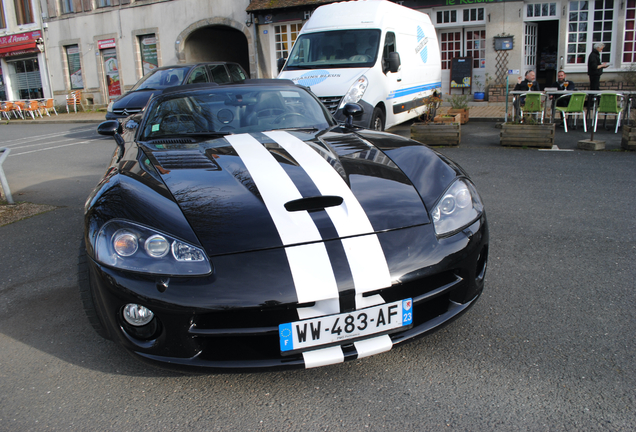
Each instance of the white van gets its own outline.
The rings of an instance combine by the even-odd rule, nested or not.
[[[347,102],[358,102],[364,109],[364,115],[354,121],[356,125],[378,130],[383,130],[417,116],[423,111],[424,98],[435,92],[441,93],[441,63],[437,35],[428,15],[396,4],[386,0],[360,0],[330,4],[319,7],[304,25],[278,78],[290,79],[298,84],[310,87],[338,120],[345,120],[342,110]]]

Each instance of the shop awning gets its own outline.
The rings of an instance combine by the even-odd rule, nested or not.
[[[5,57],[10,55],[14,55],[31,52],[37,52],[38,50],[35,42],[30,42],[32,43],[28,43],[3,47],[0,47],[0,57]]]
[[[319,6],[325,4],[336,2],[342,0],[252,0],[250,4],[246,9],[247,12],[254,12],[266,10],[281,9],[304,6]]]

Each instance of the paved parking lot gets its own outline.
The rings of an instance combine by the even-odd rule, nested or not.
[[[574,149],[583,132],[557,133],[559,147],[570,152],[544,151],[500,147],[494,123],[470,122],[463,129],[461,147],[437,149],[463,166],[473,178],[486,205],[491,234],[490,258],[484,294],[474,307],[459,320],[431,336],[380,355],[353,362],[313,370],[268,373],[183,375],[143,364],[95,334],[83,314],[76,285],[76,256],[82,228],[82,211],[85,198],[103,173],[115,144],[95,134],[93,124],[0,126],[3,145],[13,149],[4,166],[15,199],[56,206],[54,210],[0,228],[0,431],[69,430],[413,430],[434,431],[587,430],[612,431],[633,430],[636,419],[636,346],[636,297],[634,290],[636,251],[636,153],[619,151],[620,137],[606,130],[597,134],[607,141],[607,152],[589,152]],[[408,133],[405,126],[395,132]]]

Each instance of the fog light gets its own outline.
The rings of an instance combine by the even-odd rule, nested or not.
[[[137,304],[127,304],[123,310],[123,316],[126,322],[134,326],[142,326],[146,325],[151,322],[154,316],[153,312],[145,307]]]

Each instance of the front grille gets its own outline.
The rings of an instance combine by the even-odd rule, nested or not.
[[[136,114],[142,111],[143,108],[128,108],[124,109],[113,109],[113,113],[117,115],[123,115],[127,116],[131,115]]]
[[[330,111],[333,116],[337,110],[339,105],[342,98],[342,96],[329,96],[325,97],[319,97],[319,99],[326,108]]]

